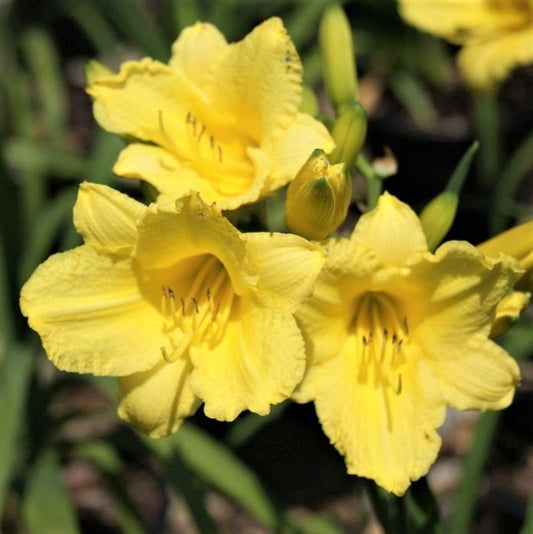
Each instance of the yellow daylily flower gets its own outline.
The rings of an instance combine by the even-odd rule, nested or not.
[[[286,399],[303,376],[305,362],[304,344],[293,314],[300,302],[311,292],[312,284],[323,263],[323,251],[298,236],[266,233],[240,234],[215,206],[207,206],[195,193],[169,203],[154,203],[147,207],[106,186],[85,183],[81,185],[74,213],[75,226],[84,239],[83,245],[70,251],[54,255],[38,267],[21,291],[20,306],[31,327],[39,333],[48,356],[58,368],[69,371],[119,377],[120,389],[119,416],[150,437],[159,437],[175,431],[183,419],[194,412],[203,401],[206,415],[222,420],[232,420],[244,409],[260,414],[269,413],[270,405]]]
[[[445,38],[452,42],[463,46],[458,57],[459,65],[466,82],[476,89],[484,90],[491,89],[497,84],[503,81],[514,67],[533,63],[533,0],[471,0],[462,2],[455,0],[399,0],[401,14],[407,21],[420,29]]]
[[[349,473],[373,479],[388,491],[402,496],[411,482],[425,474],[437,456],[441,441],[435,429],[444,421],[446,405],[462,410],[504,409],[511,401],[520,376],[516,362],[488,337],[498,304],[521,273],[513,258],[503,255],[496,259],[488,259],[467,242],[453,241],[444,244],[433,254],[429,252],[419,219],[410,208],[389,194],[383,194],[375,209],[361,217],[349,239],[329,240],[327,260],[316,282],[313,294],[296,314],[306,341],[308,364],[305,376],[294,397],[298,402],[314,401],[317,413],[326,434],[345,459]]]
[[[280,19],[271,18],[257,27],[239,43],[229,44],[215,27],[206,23],[198,23],[184,30],[172,47],[172,56],[168,65],[147,58],[124,63],[116,76],[96,77],[87,90],[93,100],[94,116],[103,129],[135,139],[121,153],[113,171],[121,177],[145,179],[163,193],[177,198],[191,190],[197,190],[205,202],[216,202],[221,209],[233,209],[252,202],[289,182],[316,147],[329,152],[334,148],[333,140],[324,126],[309,115],[299,112],[302,89],[302,66],[295,48]]]

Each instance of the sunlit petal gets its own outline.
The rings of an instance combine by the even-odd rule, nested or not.
[[[189,385],[191,366],[189,360],[183,359],[170,364],[162,360],[157,366],[150,370],[123,377],[119,380],[120,388],[120,403],[118,409],[119,416],[124,420],[132,425],[139,431],[153,438],[158,438],[175,432],[185,418],[193,414],[202,403],[193,393]]]
[[[361,217],[353,232],[352,237],[354,241],[360,242],[371,248],[385,260],[393,264],[400,265],[406,261],[408,257],[414,253],[427,250],[427,243],[419,219],[409,206],[401,202],[393,196],[386,193],[380,197],[377,207]]]
[[[102,255],[91,248],[85,246],[60,254],[56,254],[40,265],[21,291],[20,305],[23,314],[29,317],[30,326],[40,333],[45,351],[56,366],[63,370],[100,375],[121,376],[148,369],[161,360],[162,321],[155,309],[142,299],[136,276],[129,259],[115,259],[111,256]]]
[[[145,212],[146,206],[115,190],[106,186],[86,182],[80,185],[77,201],[74,210],[74,224],[77,230],[83,237],[85,243],[101,251],[108,251],[112,253],[127,255],[131,253],[137,241],[137,222]]]

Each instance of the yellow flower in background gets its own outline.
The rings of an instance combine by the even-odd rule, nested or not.
[[[520,375],[515,361],[488,337],[497,305],[521,273],[511,257],[488,259],[466,242],[446,242],[433,254],[429,252],[419,220],[410,208],[389,194],[383,194],[375,209],[360,218],[350,239],[330,240],[325,266],[317,278],[313,294],[296,314],[306,341],[308,363],[305,378],[293,397],[299,402],[314,401],[318,416],[326,434],[345,459],[349,473],[373,479],[388,491],[402,496],[411,482],[425,474],[437,456],[441,441],[435,429],[443,423],[446,405],[462,410],[502,409],[511,402]]]
[[[312,154],[289,185],[287,192],[285,211],[285,223],[289,230],[308,239],[322,240],[335,231],[346,218],[351,199],[352,191],[351,177],[343,162],[331,166],[323,150],[317,149]]]
[[[118,75],[94,77],[87,90],[93,100],[94,116],[103,129],[135,139],[121,153],[113,171],[121,177],[145,179],[163,193],[176,198],[192,190],[198,191],[205,202],[216,202],[220,209],[233,209],[256,200],[290,181],[315,148],[331,151],[335,145],[325,127],[309,115],[300,113],[302,66],[295,48],[280,19],[271,18],[257,27],[239,43],[229,44],[215,27],[206,23],[198,23],[184,30],[172,47],[172,56],[168,65],[147,58],[124,63]]]
[[[85,183],[81,186],[74,212],[75,226],[84,239],[84,245],[67,252],[54,255],[38,267],[21,292],[20,305],[32,328],[39,333],[49,358],[62,370],[120,377],[119,415],[144,433],[156,438],[171,433],[204,402],[206,415],[222,420],[232,420],[244,409],[260,414],[268,413],[271,405],[287,398],[302,378],[305,365],[304,343],[293,316],[294,309],[310,292],[315,278],[323,263],[323,251],[297,236],[277,234],[240,234],[214,206],[208,207],[195,193],[170,203],[145,206],[108,187]]]
[[[533,0],[527,0],[400,0],[400,12],[406,21],[420,29],[442,37],[463,47],[458,56],[459,65],[466,81],[472,88],[483,90],[491,89],[506,78],[510,71],[515,67],[533,63]]]

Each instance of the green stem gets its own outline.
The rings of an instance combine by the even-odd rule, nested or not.
[[[495,188],[493,207],[490,220],[491,224],[491,233],[495,234],[505,230],[510,206],[523,177],[533,165],[533,129],[521,143],[512,155],[509,161],[503,170]]]
[[[356,169],[367,181],[367,204],[369,209],[373,209],[377,204],[377,202],[382,191],[382,178],[376,171],[372,165],[364,155],[360,154],[356,161]]]
[[[477,495],[477,491],[479,482],[485,462],[500,415],[498,412],[486,412],[480,416],[476,430],[473,445],[465,459],[462,471],[462,477],[458,491],[455,499],[454,514],[449,532],[451,534],[467,534],[473,515]]]
[[[500,125],[499,109],[496,94],[488,93],[477,93],[474,97],[475,119],[477,136],[480,141],[480,161],[479,163],[480,183],[484,189],[490,189],[494,183],[498,173],[501,160]]]

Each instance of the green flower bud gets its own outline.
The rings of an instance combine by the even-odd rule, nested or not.
[[[323,239],[336,230],[346,217],[351,198],[351,179],[343,163],[332,165],[331,166],[325,153],[318,148],[304,164],[288,188],[286,203],[285,222],[289,230],[308,239],[319,240]]]
[[[476,140],[464,154],[455,169],[446,187],[445,191],[433,199],[425,206],[420,215],[420,219],[426,238],[429,251],[435,250],[452,226],[457,210],[460,191],[467,176],[471,163],[479,145]]]
[[[366,113],[362,105],[356,101],[352,101],[344,107],[333,126],[332,133],[336,146],[330,157],[331,161],[335,163],[344,162],[348,169],[353,167],[358,156],[363,146],[366,137],[367,125]]]
[[[452,192],[445,191],[434,198],[425,206],[420,215],[420,220],[427,242],[429,250],[435,250],[452,226],[457,211],[458,201],[458,195]]]
[[[113,75],[113,71],[106,66],[100,62],[96,60],[89,60],[84,67],[84,73],[86,81],[88,86],[94,83],[97,79]]]
[[[355,57],[351,29],[349,22],[342,8],[336,3],[326,8],[319,25],[319,43],[324,82],[327,94],[334,107],[338,110],[345,104],[350,102],[357,98],[357,83]]]

